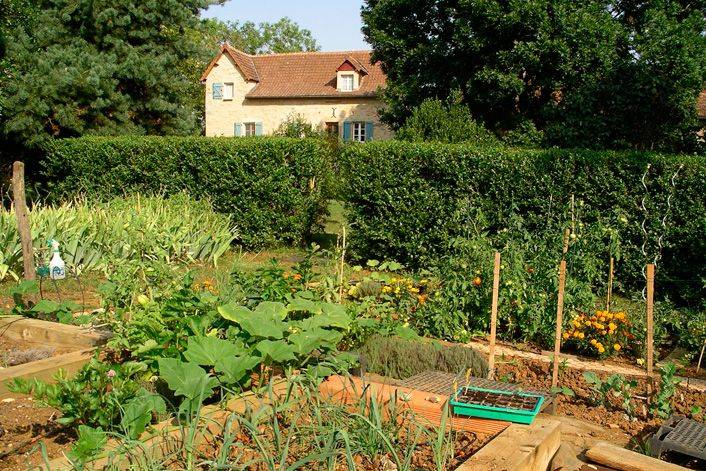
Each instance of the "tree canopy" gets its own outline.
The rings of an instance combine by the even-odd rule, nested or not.
[[[384,119],[395,127],[401,126],[415,107],[428,98],[446,99],[454,90],[460,90],[463,102],[477,119],[501,135],[518,129],[529,128],[542,131],[547,144],[567,146],[680,150],[693,150],[696,145],[695,131],[698,127],[696,100],[706,81],[706,1],[691,2],[672,0],[643,1],[563,0],[502,1],[498,0],[366,0],[362,12],[365,35],[388,77],[386,100],[389,106]]]
[[[222,2],[215,0],[34,0],[0,0],[0,99],[0,138],[7,148],[11,143],[20,148],[31,147],[51,137],[69,137],[87,134],[119,135],[124,134],[161,134],[180,135],[200,133],[203,113],[203,91],[199,81],[202,71],[217,52],[220,42],[227,41],[248,52],[282,52],[319,49],[309,30],[302,29],[288,18],[272,23],[227,23],[199,18],[200,12],[211,4]],[[36,18],[30,22],[30,11]]]

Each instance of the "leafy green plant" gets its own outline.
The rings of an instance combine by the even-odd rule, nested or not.
[[[633,399],[633,392],[637,385],[637,381],[633,380],[629,380],[618,374],[614,374],[602,381],[594,372],[586,371],[583,376],[585,380],[591,388],[592,394],[591,398],[594,402],[607,408],[612,407],[611,396],[618,399],[621,407],[629,417],[634,417],[635,413],[635,405]]]
[[[659,368],[660,376],[660,384],[656,393],[652,398],[650,405],[650,413],[661,418],[668,418],[672,411],[672,398],[676,392],[680,380],[675,377],[677,370],[675,363],[668,362]]]
[[[135,437],[143,431],[146,424],[152,421],[153,412],[160,413],[167,412],[162,401],[156,396],[146,391],[140,384],[139,379],[145,371],[145,366],[139,363],[109,364],[94,358],[79,371],[74,378],[70,379],[61,371],[55,376],[56,384],[51,384],[38,380],[14,379],[9,388],[14,392],[33,395],[39,402],[58,409],[63,415],[56,420],[61,424],[72,426],[84,425],[110,430],[117,428],[125,429]],[[146,402],[154,406],[146,409],[139,407]]]
[[[68,456],[72,464],[79,469],[82,469],[90,459],[94,458],[105,446],[107,442],[107,435],[101,428],[95,428],[85,425],[79,425],[78,430],[78,437],[72,446]]]
[[[59,302],[48,299],[41,299],[35,302],[29,300],[27,296],[37,296],[40,294],[38,282],[25,280],[10,289],[10,293],[15,304],[10,314],[26,317],[58,322],[65,324],[70,324],[81,325],[91,322],[91,316],[83,314],[74,317],[74,312],[82,308],[75,303],[67,300],[63,300]]]

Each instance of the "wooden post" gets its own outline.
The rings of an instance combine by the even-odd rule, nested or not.
[[[647,289],[646,310],[647,338],[646,342],[647,354],[647,370],[648,380],[647,384],[648,392],[648,404],[651,400],[653,382],[653,321],[654,299],[654,290],[655,268],[655,264],[647,264]]]
[[[346,227],[343,223],[341,226],[342,230],[341,253],[339,268],[339,303],[343,303],[343,296],[344,286],[343,282],[344,274],[345,261],[346,243]]]
[[[706,349],[706,339],[701,349],[700,355],[697,364],[696,373],[698,374],[700,370],[702,362],[704,356],[704,352]]]
[[[499,252],[495,252],[494,268],[493,275],[493,285],[491,311],[489,349],[488,374],[489,379],[494,379],[494,357],[495,353],[496,331],[498,305],[500,274],[501,256]]]
[[[607,291],[606,307],[606,311],[610,312],[611,308],[612,287],[613,283],[614,271],[614,259],[611,255],[609,263],[609,273]]]
[[[566,270],[566,261],[562,260],[560,265],[559,276],[559,287],[557,305],[557,312],[555,340],[554,352],[553,359],[552,388],[556,388],[558,385],[559,359],[562,336],[563,314],[564,294]],[[554,402],[553,409],[555,411],[556,404]]]
[[[13,165],[13,175],[12,179],[13,193],[13,204],[17,219],[18,229],[21,241],[24,267],[24,276],[25,280],[36,280],[33,249],[26,201],[24,175],[24,163],[17,161]]]

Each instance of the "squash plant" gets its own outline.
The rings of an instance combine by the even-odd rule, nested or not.
[[[253,309],[235,304],[227,304],[218,307],[217,312],[226,323],[221,329],[212,329],[205,335],[191,335],[186,342],[186,348],[178,358],[158,358],[158,373],[176,396],[181,399],[180,412],[188,416],[194,413],[204,400],[212,396],[218,387],[234,390],[248,386],[250,373],[262,364],[266,367],[279,366],[285,369],[315,367],[333,353],[343,336],[342,330],[349,328],[351,320],[344,307],[339,305],[302,298],[293,298],[289,304],[264,300]],[[331,372],[317,367],[316,372],[323,373]]]

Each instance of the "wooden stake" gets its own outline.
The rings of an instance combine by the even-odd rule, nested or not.
[[[343,297],[344,286],[343,282],[344,274],[345,261],[346,243],[346,225],[341,225],[342,230],[341,253],[339,269],[339,303],[342,303]]]
[[[655,264],[647,264],[647,303],[646,310],[647,338],[646,342],[647,354],[647,369],[648,381],[647,385],[648,389],[648,404],[651,400],[653,377],[653,321],[654,299]]]
[[[566,270],[566,261],[562,260],[560,265],[559,278],[559,287],[557,304],[557,308],[555,342],[553,360],[552,388],[556,388],[558,385],[559,359],[562,336],[563,314],[564,294]]]
[[[12,179],[13,193],[13,203],[16,215],[19,235],[20,235],[22,249],[24,269],[24,276],[25,280],[36,280],[36,275],[34,261],[34,256],[26,201],[24,175],[24,163],[17,161],[13,165],[13,175]]]
[[[698,374],[700,370],[704,354],[704,352],[706,349],[706,341],[705,339],[703,346],[702,346],[699,358],[697,365],[696,372]]]
[[[606,307],[606,311],[610,312],[611,306],[612,289],[614,273],[614,259],[611,255],[609,263],[609,272],[607,292]]]
[[[494,357],[495,353],[496,331],[498,305],[500,274],[501,256],[499,252],[495,253],[493,280],[493,285],[491,311],[489,348],[488,375],[488,379],[494,379]]]

